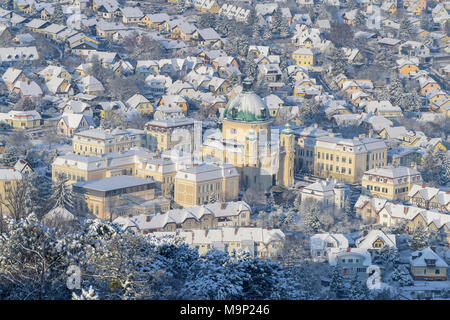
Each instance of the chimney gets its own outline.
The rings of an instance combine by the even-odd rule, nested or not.
[[[447,194],[450,194],[450,189],[448,189],[444,192]]]
[[[427,185],[423,184],[421,185],[422,189],[426,187],[426,186]]]
[[[225,202],[222,202],[221,205],[221,210],[225,210],[226,209],[226,205]]]
[[[150,222],[150,216],[148,216],[150,215],[146,216],[146,222]]]
[[[168,74],[164,74],[164,77],[168,77]]]
[[[396,201],[392,202],[396,205],[398,204],[398,201]]]
[[[238,231],[238,229],[239,228],[235,227],[234,232],[235,235],[237,235]]]
[[[270,225],[268,228],[267,226],[267,230],[272,230],[272,227]]]
[[[363,114],[362,113],[359,109],[358,114],[359,115]]]
[[[408,212],[408,207],[405,206],[404,209],[404,214],[406,215]]]
[[[350,252],[351,250],[350,246],[349,248],[348,246],[346,249],[346,252]]]
[[[183,85],[185,82],[185,80],[182,80]]]

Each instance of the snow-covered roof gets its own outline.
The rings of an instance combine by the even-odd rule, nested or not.
[[[0,180],[21,180],[22,178],[22,174],[18,171],[12,168],[4,167],[0,167]]]
[[[388,234],[381,230],[370,230],[368,234],[365,237],[359,238],[356,242],[357,247],[360,248],[372,249],[373,248],[373,244],[377,239],[381,239],[382,243],[383,241],[384,246],[394,247],[395,249],[396,245],[396,236],[393,234]]]
[[[428,247],[421,250],[415,251],[411,253],[410,264],[414,267],[426,267],[430,265],[432,265],[438,267],[443,267],[448,268],[448,264],[438,255],[430,248]]]
[[[252,227],[239,227],[235,228],[231,227],[221,227],[223,228],[204,230],[194,230],[174,232],[156,232],[152,234],[157,237],[172,235],[181,236],[188,245],[207,244],[223,243],[252,241],[258,243],[268,244],[273,241],[283,241],[285,237],[284,233],[279,229],[267,229]]]
[[[155,230],[163,228],[168,223],[174,223],[178,225],[182,224],[187,218],[192,218],[198,221],[200,219],[206,214],[210,214],[217,218],[218,217],[223,217],[236,216],[245,211],[252,211],[248,204],[243,201],[221,203],[219,202],[211,203],[199,206],[193,206],[183,209],[173,209],[161,214],[157,214],[149,219],[147,215],[143,214],[129,218],[139,230]],[[122,224],[125,221],[121,221]]]
[[[208,181],[218,179],[223,179],[233,177],[238,177],[239,175],[238,171],[233,165],[229,164],[223,164],[217,166],[205,163],[199,165],[191,168],[182,169],[177,172],[175,179],[180,179],[199,182],[202,181]]]
[[[115,176],[101,179],[79,182],[74,184],[72,186],[86,189],[105,192],[120,189],[129,188],[137,186],[147,185],[153,183],[153,180],[144,178],[140,178],[132,176],[124,175]]]

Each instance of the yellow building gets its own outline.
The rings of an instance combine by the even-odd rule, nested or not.
[[[405,63],[401,65],[397,68],[397,69],[399,73],[404,75],[409,74],[415,72],[419,70],[418,66],[412,63]]]
[[[147,136],[147,144],[152,151],[156,150],[161,151],[171,150],[175,148],[187,152],[192,152],[194,145],[194,134],[196,126],[196,123],[193,119],[185,117],[184,112],[177,106],[173,104],[169,105],[160,105],[154,113],[154,120],[150,121],[145,125],[145,129]],[[201,125],[200,125],[199,129],[201,133]]]
[[[164,232],[190,230],[203,230],[226,226],[231,227],[246,227],[251,225],[251,207],[243,201],[233,201],[229,202],[217,202],[193,206],[181,209],[173,209],[161,214],[153,215],[145,214],[135,217],[119,217],[113,221],[126,228],[145,234],[157,232]]]
[[[203,157],[213,161],[229,163],[237,167],[240,174],[240,185],[244,188],[254,186],[268,190],[272,185],[293,186],[294,152],[294,134],[288,125],[280,132],[271,129],[272,120],[267,106],[262,99],[250,90],[251,84],[248,80],[244,80],[243,91],[230,100],[226,106],[223,115],[222,128],[205,136],[202,148]]]
[[[103,154],[113,152],[122,152],[130,149],[134,147],[146,147],[146,140],[144,130],[130,129],[123,130],[119,129],[111,130],[98,128],[96,129],[90,129],[75,133],[72,142],[72,151],[77,154],[97,156],[101,156]]]
[[[412,252],[410,260],[410,271],[415,281],[432,280],[439,280],[443,281],[447,280],[447,274],[448,264],[438,255],[430,248],[428,247],[418,251]]]
[[[186,207],[203,204],[211,202],[236,200],[238,198],[239,184],[239,174],[235,167],[229,164],[225,164],[216,166],[204,163],[191,168],[182,169],[178,171],[175,177],[174,197],[174,201],[181,206]]]
[[[69,179],[68,182],[70,184],[82,181],[88,181],[110,177],[118,175],[129,175],[144,178],[150,178],[154,180],[164,196],[169,195],[173,189],[174,178],[176,174],[176,164],[170,160],[156,158],[154,153],[149,152],[149,150],[141,148],[135,148],[121,153],[111,153],[100,156],[89,156],[73,154],[69,154],[57,157],[52,164],[52,178],[54,182],[59,175],[62,175]]]
[[[4,203],[0,204],[0,208],[2,213],[10,213],[8,198],[9,200],[11,196],[11,192],[16,188],[18,181],[22,179],[22,174],[18,171],[12,168],[6,167],[0,167],[0,197]]]
[[[336,137],[331,133],[330,136],[317,137],[314,151],[314,174],[323,178],[331,177],[347,183],[358,183],[363,175],[364,171],[387,165],[387,146],[383,140],[371,138],[361,138],[347,139]]]
[[[37,111],[33,110],[29,111],[18,111],[12,110],[7,113],[0,113],[0,121],[6,123],[10,126],[15,129],[27,129],[36,128],[40,127],[42,123],[42,119],[40,115]]]
[[[314,156],[316,139],[319,137],[327,136],[330,134],[324,130],[319,128],[316,123],[314,126],[296,129],[294,130],[294,134],[296,139],[295,150],[295,166],[297,170],[313,173],[314,169]]]
[[[136,109],[140,114],[145,115],[153,114],[154,110],[153,106],[149,100],[143,96],[137,93],[138,94],[133,95],[131,98],[126,101],[127,105],[134,109]]]
[[[128,176],[121,175],[113,177],[89,181],[78,182],[72,185],[72,189],[74,193],[80,195],[84,200],[85,208],[79,208],[89,212],[101,219],[107,220],[112,218],[113,209],[119,209],[121,202],[121,198],[126,197],[130,197],[139,198],[146,201],[155,199],[155,184],[152,180]]]
[[[408,199],[408,194],[413,184],[420,184],[422,181],[421,173],[416,170],[406,167],[399,166],[399,167],[386,166],[384,167],[372,169],[365,172],[362,178],[362,184],[363,192],[375,197],[386,198],[390,200],[397,200],[404,201]]]
[[[311,49],[305,48],[300,48],[295,51],[294,51],[292,55],[292,59],[294,60],[296,65],[308,68],[308,67],[312,67],[314,64],[314,53]]]
[[[159,105],[172,105],[172,104],[177,106],[183,111],[185,115],[187,115],[188,109],[187,101],[185,100],[183,96],[179,95],[163,95],[159,101]]]

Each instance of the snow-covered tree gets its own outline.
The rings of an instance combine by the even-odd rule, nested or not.
[[[321,220],[319,216],[321,213],[321,206],[318,202],[308,199],[308,201],[303,201],[299,213],[300,223],[305,234],[312,235],[321,231],[323,227]]]
[[[274,12],[272,16],[272,21],[271,19],[270,27],[272,34],[276,34],[279,35],[282,27],[283,18],[281,8],[279,5],[276,10]]]
[[[397,106],[401,104],[401,101],[404,94],[404,90],[403,85],[401,80],[396,73],[393,73],[390,80],[389,89],[390,101],[393,105]]]
[[[350,286],[348,292],[348,298],[351,300],[367,300],[369,297],[369,291],[365,283],[364,283],[358,279],[358,275],[356,273],[352,279],[351,278]]]
[[[216,15],[212,13],[204,13],[206,14],[202,14],[200,18],[199,25],[200,28],[215,28],[216,24]]]
[[[79,295],[77,295],[74,291],[72,294],[72,300],[98,300],[98,296],[92,286],[91,286],[86,290],[82,288],[81,290],[81,294]]]
[[[397,249],[396,248],[392,248],[388,246],[385,246],[373,254],[373,257],[372,262],[375,264],[383,266],[387,271],[399,263],[399,254]]]
[[[253,6],[250,10],[249,14],[248,14],[246,23],[249,25],[253,26],[257,25],[257,15],[256,11],[254,7]]]
[[[267,41],[272,39],[273,35],[272,36],[272,31],[269,29],[271,28],[265,27],[263,33],[263,37],[262,35],[263,40]]]
[[[75,209],[74,194],[72,193],[71,186],[67,184],[69,180],[68,177],[62,175],[58,175],[52,186],[52,193],[51,197],[50,202],[54,207],[62,207],[72,212]]]
[[[410,39],[412,37],[413,31],[413,25],[409,18],[407,16],[400,21],[400,26],[398,34],[398,36],[400,39],[405,41]]]
[[[177,13],[177,14],[181,15],[182,14],[186,11],[186,1],[184,0],[178,0],[177,3],[176,7]]]
[[[332,63],[331,68],[331,75],[336,76],[340,74],[344,74],[347,72],[348,66],[348,60],[343,50],[343,49],[336,48],[332,50],[331,59]]]
[[[439,149],[435,152],[430,146],[425,154],[423,163],[425,164],[421,168],[421,172],[424,180],[432,186],[437,186],[441,185],[445,186],[450,180],[450,160],[447,155],[443,150]]]
[[[332,272],[330,286],[329,290],[331,298],[339,298],[344,297],[346,289],[345,291],[344,279],[342,275],[341,276],[341,271],[340,267],[336,265],[332,270]]]
[[[355,24],[356,26],[361,28],[365,28],[367,24],[367,18],[363,12],[362,10],[358,9],[355,16]]]
[[[261,210],[258,214],[257,218],[257,222],[256,223],[258,227],[265,228],[267,224],[267,213],[265,211]]]
[[[405,265],[398,265],[391,274],[391,280],[399,283],[400,286],[408,286],[413,284],[413,279],[409,271]]]
[[[421,250],[426,247],[428,246],[428,237],[427,233],[422,224],[419,224],[414,231],[411,238],[410,245],[409,243],[411,250],[417,251],[415,250]]]
[[[290,34],[290,27],[288,21],[286,19],[282,19],[280,27],[280,31],[279,33],[281,38],[285,38],[289,36]]]
[[[18,151],[16,147],[8,145],[5,149],[2,156],[1,160],[3,165],[6,166],[14,166],[14,165],[17,161],[19,159],[18,155]]]
[[[66,18],[63,12],[62,4],[60,2],[56,2],[54,5],[54,13],[51,15],[50,20],[53,23],[58,24],[65,25],[66,21]]]
[[[274,228],[280,228],[282,224],[283,220],[279,211],[272,211],[269,215],[268,220],[269,226],[270,226]]]
[[[243,285],[243,281],[248,280],[245,275],[237,271],[234,263],[227,253],[213,249],[201,258],[202,263],[195,277],[187,281],[180,292],[181,297],[185,298],[188,297],[191,299],[223,300],[238,299],[242,297]]]

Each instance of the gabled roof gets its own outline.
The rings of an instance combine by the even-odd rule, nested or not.
[[[421,250],[415,251],[411,253],[410,264],[414,267],[426,267],[427,265],[427,261],[429,261],[434,260],[435,266],[438,267],[443,267],[448,268],[448,264],[438,255],[430,248],[428,247]]]
[[[356,242],[357,247],[360,248],[364,248],[368,249],[373,248],[372,244],[378,239],[381,239],[385,246],[394,247],[395,249],[396,245],[396,236],[393,234],[388,234],[381,230],[370,230],[368,234],[364,237],[359,238]]]

